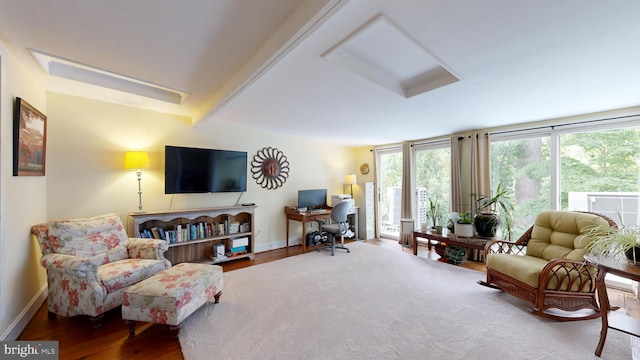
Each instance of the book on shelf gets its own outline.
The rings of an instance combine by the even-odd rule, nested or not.
[[[247,252],[245,249],[244,251],[236,252],[237,253],[229,252],[225,253],[225,255],[227,258],[231,258],[243,255],[247,253]]]
[[[230,222],[229,223],[229,232],[230,234],[234,233],[238,233],[240,230],[240,222],[238,221],[232,221]]]
[[[246,246],[240,246],[232,248],[231,248],[229,252],[234,253],[242,252],[245,251],[246,253]]]

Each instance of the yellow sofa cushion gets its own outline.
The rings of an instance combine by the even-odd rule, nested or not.
[[[537,289],[539,285],[539,277],[542,270],[548,261],[537,257],[529,256],[523,256],[508,254],[492,253],[487,256],[486,263],[487,268],[493,269],[510,277],[520,281]]]
[[[547,260],[558,258],[563,258],[581,261],[586,251],[586,246],[591,239],[586,235],[590,227],[596,225],[608,225],[607,221],[601,217],[593,214],[563,211],[544,211],[539,214],[535,221],[532,234],[527,246],[527,255]]]

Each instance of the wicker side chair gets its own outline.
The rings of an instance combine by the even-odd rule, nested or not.
[[[587,244],[592,240],[588,235],[589,228],[595,225],[617,226],[615,222],[606,216],[593,213],[565,211],[545,211],[537,215],[534,225],[515,242],[496,240],[490,241],[485,248],[486,274],[487,280],[477,282],[482,285],[498,289],[533,304],[532,312],[537,315],[562,321],[592,319],[600,316],[596,295],[596,281],[597,269],[583,261]]]

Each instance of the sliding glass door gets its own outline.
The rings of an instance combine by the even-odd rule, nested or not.
[[[398,239],[400,231],[402,180],[402,151],[401,147],[392,147],[394,148],[376,149],[376,157],[378,209],[379,236],[385,238]]]

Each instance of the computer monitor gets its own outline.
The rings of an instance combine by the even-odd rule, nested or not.
[[[298,190],[298,208],[306,208],[310,209],[319,208],[323,208],[327,206],[327,189],[314,189],[310,190]]]

